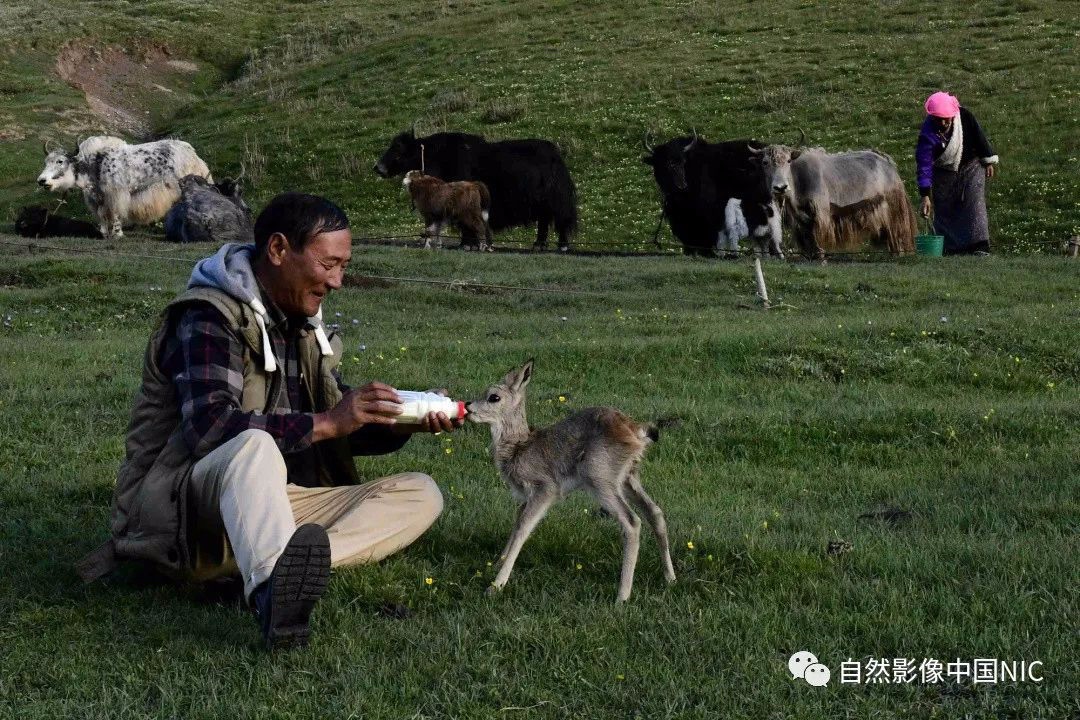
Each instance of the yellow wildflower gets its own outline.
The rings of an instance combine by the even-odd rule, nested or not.
[[[432,577],[426,577],[425,580],[425,584],[430,586],[433,585],[434,581]]]

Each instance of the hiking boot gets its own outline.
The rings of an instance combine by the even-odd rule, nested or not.
[[[307,646],[310,633],[309,620],[314,606],[326,589],[330,572],[330,545],[326,531],[318,524],[305,524],[295,531],[277,561],[270,578],[252,591],[252,598],[267,648],[273,650]]]

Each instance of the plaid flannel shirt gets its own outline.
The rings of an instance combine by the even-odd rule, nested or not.
[[[274,413],[264,414],[241,411],[244,345],[240,338],[229,331],[220,312],[208,304],[199,303],[187,308],[177,321],[175,330],[167,340],[162,351],[161,367],[173,380],[178,394],[183,438],[195,457],[200,458],[247,429],[260,429],[271,435],[286,459],[290,472],[290,481],[306,484],[298,475],[309,476],[310,464],[301,459],[311,447],[314,421],[311,407],[307,406],[300,379],[297,340],[305,321],[291,322],[271,302],[264,302],[269,310],[267,329],[285,381],[285,394]],[[394,435],[386,425],[365,425],[350,435],[350,444],[354,455],[384,454],[399,449],[408,439],[408,435]],[[350,389],[336,377],[342,392]]]

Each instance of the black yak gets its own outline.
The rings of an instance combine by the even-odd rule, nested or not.
[[[641,160],[653,168],[654,178],[662,194],[662,209],[674,236],[682,245],[686,254],[712,255],[719,251],[736,254],[742,238],[753,235],[761,252],[767,247],[770,253],[782,257],[780,215],[767,188],[764,175],[750,148],[765,148],[764,144],[749,139],[709,144],[694,132],[694,136],[683,136],[653,147],[646,136],[644,145],[649,154]]]
[[[99,239],[103,237],[99,229],[91,223],[56,215],[43,206],[24,206],[20,211],[15,221],[16,232],[22,237],[35,238],[60,237],[82,237]]]
[[[181,198],[168,212],[164,222],[167,241],[180,243],[199,242],[212,242],[220,245],[228,242],[253,243],[253,228],[250,209],[242,198],[242,187],[238,181],[227,179],[216,185],[210,184],[201,176],[189,175],[180,180]]]
[[[446,223],[454,223],[462,233],[461,247],[469,246],[481,250],[491,250],[491,231],[488,222],[491,200],[487,185],[478,181],[464,181],[446,182],[436,177],[424,174],[417,170],[411,170],[406,173],[403,183],[409,193],[415,208],[419,211],[425,222],[425,249],[431,249],[431,234],[441,248],[441,230]]]
[[[495,231],[511,227],[537,224],[536,248],[546,248],[550,225],[558,234],[559,251],[566,251],[578,225],[576,189],[560,152],[554,144],[545,140],[525,139],[488,142],[478,135],[459,133],[438,133],[418,138],[413,131],[398,134],[374,166],[375,172],[386,179],[416,169],[447,181],[474,180],[486,183],[491,195],[490,227]]]

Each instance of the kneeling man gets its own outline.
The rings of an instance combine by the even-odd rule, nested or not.
[[[397,424],[401,401],[392,386],[376,381],[352,390],[340,381],[341,341],[322,326],[320,305],[330,292],[340,287],[351,255],[351,234],[345,212],[324,198],[288,192],[273,199],[256,219],[253,245],[229,244],[196,265],[186,290],[168,305],[145,353],[142,384],[135,401],[112,505],[110,539],[78,564],[79,573],[88,582],[110,571],[120,559],[149,561],[174,576],[200,581],[239,573],[269,648],[306,645],[312,608],[325,589],[331,566],[374,562],[412,543],[437,519],[444,505],[434,480],[422,473],[403,473],[360,485],[352,456],[390,453],[400,448],[412,433],[450,431],[462,423],[432,412],[418,425]]]

